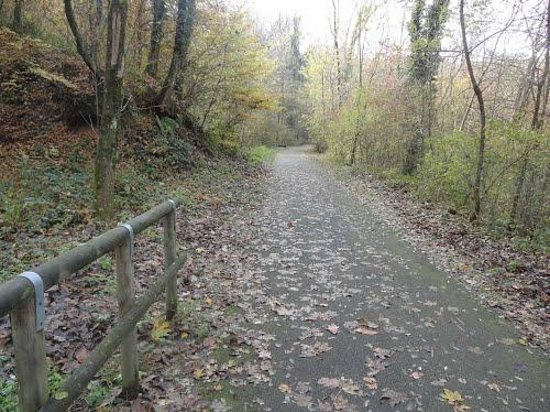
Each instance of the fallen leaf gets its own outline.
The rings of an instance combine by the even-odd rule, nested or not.
[[[518,341],[519,344],[523,346],[527,346],[528,344],[527,340],[524,338],[520,338]]]
[[[370,329],[364,326],[360,326],[354,330],[355,332],[363,335],[370,336],[377,335],[378,333],[378,331],[373,329]]]
[[[80,347],[75,353],[75,359],[76,359],[78,363],[82,364],[87,358],[89,354],[89,351],[84,347]]]
[[[351,395],[359,396],[363,393],[361,392],[359,387],[350,379],[342,379],[341,383],[341,387],[342,391]]]
[[[441,394],[441,398],[448,403],[453,405],[462,403],[464,400],[460,392],[456,391],[452,391],[446,388],[445,388],[443,393]]]
[[[319,355],[332,349],[327,343],[321,342],[316,342],[312,345],[302,344],[302,350],[300,354],[301,357],[307,358],[311,357],[315,357]]]
[[[370,376],[368,377],[364,377],[363,380],[367,386],[370,390],[376,390],[378,386],[375,378]]]
[[[404,393],[391,390],[387,389],[384,389],[383,392],[382,396],[380,398],[381,403],[387,402],[393,407],[397,406],[398,404],[406,402],[408,400],[408,396]]]
[[[391,351],[386,349],[377,347],[377,348],[374,349],[374,353],[377,358],[382,359],[386,359],[390,357],[391,355]]]
[[[497,383],[489,383],[487,386],[492,390],[496,392],[500,392],[501,388]]]
[[[336,335],[339,333],[339,328],[338,326],[334,324],[329,324],[326,329],[331,333],[331,334]]]
[[[289,385],[285,384],[280,384],[278,387],[279,391],[281,391],[283,393],[291,393],[291,389]]]
[[[423,373],[419,371],[413,371],[415,372],[411,373],[410,377],[415,380],[421,379],[423,377]]]
[[[324,386],[331,388],[339,388],[340,386],[340,380],[335,378],[320,378],[317,383]]]
[[[69,394],[67,394],[69,393],[64,391],[60,391],[55,393],[54,398],[57,400],[63,400],[67,398]]]
[[[153,327],[151,333],[151,337],[154,341],[158,341],[168,335],[170,330],[170,323],[162,318],[158,318],[153,322]]]

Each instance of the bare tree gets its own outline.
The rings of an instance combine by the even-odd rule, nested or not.
[[[472,220],[476,220],[480,217],[481,211],[481,197],[483,181],[486,138],[486,114],[483,93],[477,80],[474,72],[467,40],[464,12],[465,0],[460,0],[460,22],[464,55],[471,84],[478,101],[479,108],[480,128],[479,134],[478,153],[476,172],[475,179],[472,185],[472,193],[474,204],[474,210],[472,216]]]
[[[13,14],[12,27],[15,32],[19,34],[23,34],[24,30],[23,23],[23,14],[24,0],[15,0],[14,3]]]
[[[331,30],[333,38],[333,43],[335,55],[336,63],[336,73],[337,93],[338,109],[341,109],[342,105],[343,96],[342,95],[342,70],[341,55],[339,41],[339,7],[338,0],[332,0],[333,13]]]
[[[112,217],[113,207],[114,179],[115,162],[118,144],[122,130],[121,123],[121,113],[123,96],[122,91],[124,72],[124,60],[125,40],[128,10],[128,2],[124,0],[111,0],[108,10],[105,67],[101,69],[98,61],[91,56],[89,46],[85,44],[77,23],[71,0],[65,0],[65,11],[70,28],[73,34],[78,52],[101,86],[99,90],[100,116],[99,138],[98,143],[95,169],[96,207],[98,214],[102,219]]]
[[[170,67],[162,88],[158,96],[156,104],[161,110],[165,110],[170,96],[172,94],[177,76],[186,62],[194,26],[196,14],[196,0],[179,0],[176,24],[176,30],[172,57]]]
[[[153,17],[151,30],[150,47],[147,67],[146,72],[151,76],[155,78],[157,74],[160,52],[160,47],[163,37],[163,27],[166,11],[166,5],[165,0],[153,0]]]

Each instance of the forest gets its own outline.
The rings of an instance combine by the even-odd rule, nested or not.
[[[480,410],[492,397],[477,397],[475,389],[459,386],[476,382],[505,405],[523,400],[535,408],[546,401],[541,377],[549,368],[536,357],[550,345],[550,0],[335,0],[274,3],[263,0],[0,0],[0,284],[87,241],[171,198],[179,252],[187,258],[178,286],[180,306],[174,320],[155,305],[136,327],[140,355],[150,376],[141,385],[139,398],[120,396],[121,376],[112,358],[101,375],[95,375],[71,410],[154,410],[166,400],[167,410],[276,410],[282,403],[313,410],[369,410],[369,402],[414,410],[439,410],[441,402],[454,411]],[[115,325],[120,287],[111,272],[120,270],[120,254],[105,254],[46,292],[51,331],[44,335],[50,402],[64,402],[68,374],[95,356],[94,349]],[[449,353],[461,352],[453,363],[471,362],[472,376],[430,374],[428,362],[411,365],[396,361],[408,382],[421,383],[425,373],[433,381],[415,395],[415,387],[393,387],[377,374],[389,368],[395,354],[437,353],[439,343],[427,331],[445,323],[456,325],[469,344],[448,347],[433,362],[441,370]],[[320,375],[310,382],[280,380],[276,357],[292,372],[294,348],[298,359],[328,359],[347,373],[340,359],[331,359],[333,339],[367,339],[366,372],[350,365],[352,377]],[[143,296],[151,285],[151,273],[176,270],[163,260],[167,242],[153,226],[134,242],[146,252],[135,260],[136,291]],[[0,317],[0,410],[18,410],[18,374],[9,317]],[[484,366],[466,357],[486,353],[500,360],[507,349],[512,354],[501,375],[532,373],[533,381],[509,378],[526,395],[509,400],[505,378],[481,377]],[[402,347],[384,348],[386,333],[396,342],[412,323],[429,349],[408,342]],[[268,384],[278,395],[251,394],[240,387]],[[288,347],[280,320],[289,321],[295,343]],[[412,242],[421,264],[403,251],[400,241]],[[353,310],[334,306],[339,299],[362,300]],[[447,279],[466,288],[468,297],[461,296]],[[447,276],[434,275],[424,256]],[[366,277],[356,272],[362,264],[370,269]],[[384,225],[392,226],[400,239],[395,240]],[[515,328],[501,325],[501,319],[512,322]],[[419,284],[410,285],[409,270]],[[328,342],[310,341],[328,335]],[[524,360],[516,351],[530,351]],[[487,305],[500,320],[485,312]],[[169,369],[175,379],[163,379]]]
[[[120,9],[102,1],[29,2],[4,0],[0,5],[2,25],[14,32],[33,37],[77,58],[88,70],[77,74],[88,84],[71,109],[71,122],[90,126],[99,137],[95,170],[96,211],[105,217],[111,216],[116,164],[127,130],[139,129],[145,119],[166,138],[177,126],[193,132],[201,146],[233,151],[260,144],[273,145],[313,142],[318,150],[356,168],[364,168],[416,192],[421,200],[445,204],[450,210],[488,227],[495,236],[516,236],[529,244],[544,247],[548,242],[548,143],[546,120],[549,114],[548,4],[543,1],[470,2],[412,1],[399,39],[378,33],[391,30],[389,23],[381,24],[376,1],[355,2],[351,16],[341,16],[338,0],[327,11],[328,41],[304,44],[299,16],[280,16],[270,24],[259,24],[245,7],[225,1],[183,2],[121,2]],[[63,67],[51,67],[50,77],[38,63],[34,75],[63,89],[59,93],[74,93],[74,83],[62,83]],[[168,137],[169,153],[191,163],[196,156],[188,152],[188,138]],[[4,69],[3,104],[8,105],[17,91],[16,80]],[[6,125],[2,141],[19,138]],[[502,19],[490,19],[497,13]]]

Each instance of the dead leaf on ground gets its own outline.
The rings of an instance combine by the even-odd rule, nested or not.
[[[393,407],[397,406],[398,404],[406,402],[408,400],[408,396],[405,393],[387,389],[384,389],[383,392],[382,396],[380,398],[381,403],[388,403]]]
[[[158,341],[168,335],[170,331],[170,323],[162,318],[159,318],[155,319],[151,333],[151,337],[154,341]]]
[[[320,385],[335,389],[340,387],[340,380],[335,378],[320,378],[317,383]]]
[[[378,387],[377,383],[376,378],[369,376],[368,377],[364,377],[363,380],[367,387],[371,390],[376,390]]]
[[[75,353],[75,359],[76,359],[78,363],[82,364],[87,358],[89,354],[89,351],[84,347],[80,347]]]
[[[377,348],[374,349],[374,353],[377,358],[382,359],[386,359],[390,357],[391,355],[391,351],[386,349],[377,347]]]
[[[464,400],[460,392],[456,391],[452,391],[449,389],[445,388],[443,393],[441,394],[441,398],[448,403],[452,405],[454,405],[461,404]]]
[[[323,342],[316,342],[312,345],[302,344],[302,350],[300,354],[300,357],[308,358],[313,357],[315,357],[332,349],[327,343]]]
[[[414,371],[410,376],[412,379],[417,380],[422,378],[424,374],[422,372],[418,371]]]

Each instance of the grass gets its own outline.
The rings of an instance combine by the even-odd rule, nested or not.
[[[4,380],[0,378],[0,411],[14,411],[18,410],[18,385],[15,379],[10,378]],[[66,378],[61,374],[52,368],[50,367],[48,371],[48,385],[51,393],[57,392]]]
[[[232,199],[224,197],[228,185],[238,182],[244,164],[223,158],[205,162],[191,171],[174,173],[170,167],[158,167],[145,171],[147,164],[142,168],[138,162],[127,162],[119,164],[116,171],[116,193],[114,201],[117,212],[112,221],[103,223],[97,221],[94,216],[93,168],[93,154],[85,154],[93,143],[89,138],[71,145],[72,150],[62,156],[63,150],[52,145],[43,148],[40,156],[30,153],[12,157],[9,163],[4,162],[0,167],[0,282],[4,282],[30,267],[57,256],[62,250],[68,250],[90,238],[84,233],[87,226],[93,227],[96,235],[147,210],[168,198],[179,198],[182,203],[182,209],[188,214],[194,214],[204,202],[216,202],[221,204]],[[246,159],[250,167],[269,162],[275,151],[264,146],[249,149]],[[154,230],[143,234],[152,240],[160,236]],[[113,269],[109,262],[102,260],[99,265],[104,269]]]
[[[259,145],[249,149],[245,152],[248,159],[253,165],[269,164],[275,159],[276,150],[263,145]]]
[[[111,222],[96,222],[93,210],[93,158],[82,153],[89,152],[90,140],[85,143],[71,143],[73,150],[66,153],[53,147],[45,147],[42,157],[35,155],[13,155],[8,163],[0,161],[0,284],[21,272],[61,254],[99,234],[169,198],[176,197],[182,201],[182,210],[188,218],[204,211],[206,203],[225,204],[236,201],[228,187],[239,184],[248,171],[270,158],[271,152],[268,148],[255,149],[245,163],[227,158],[210,159],[191,171],[175,172],[168,166],[165,173],[156,172],[157,168],[145,171],[138,162],[121,163],[117,169],[115,202],[117,211]],[[113,273],[115,264],[111,256],[104,256],[81,275],[84,283],[100,295],[115,295],[116,279]],[[101,376],[90,383],[82,398],[89,408],[98,409],[120,384],[119,374],[103,370]],[[200,312],[196,302],[180,305],[180,318],[192,338],[200,342],[209,336],[211,324]],[[17,384],[11,370],[0,368],[0,411],[17,409]],[[64,376],[50,372],[51,390],[58,390]],[[11,360],[13,355],[5,347],[0,352],[0,366]],[[159,241],[159,231],[152,229],[141,234],[142,238]],[[94,321],[98,323],[110,322],[113,314],[96,314]]]

